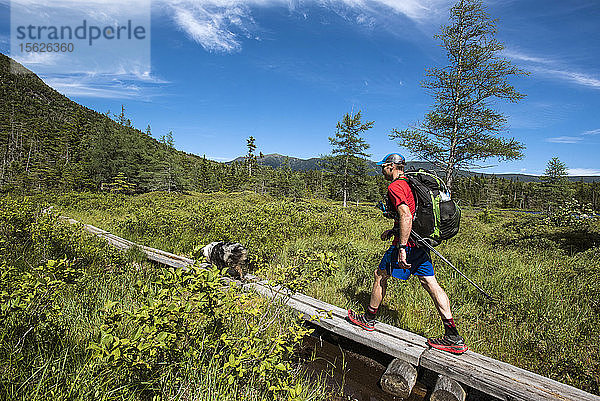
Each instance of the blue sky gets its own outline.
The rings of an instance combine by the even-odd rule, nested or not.
[[[374,128],[366,134],[373,160],[400,148],[387,137],[393,128],[401,129],[420,120],[433,102],[420,86],[425,68],[445,65],[446,56],[433,36],[447,20],[451,1],[433,0],[155,0],[151,10],[151,68],[147,71],[88,71],[71,74],[65,65],[61,74],[52,73],[45,67],[53,61],[43,57],[21,60],[51,86],[81,104],[101,112],[119,112],[122,103],[134,125],[143,130],[150,124],[154,138],[173,130],[176,148],[218,160],[230,160],[246,152],[246,138],[253,135],[259,151],[308,158],[330,152],[328,137],[334,135],[336,122],[346,113],[361,110],[365,119],[376,121]],[[510,80],[527,98],[517,104],[496,104],[508,116],[508,135],[527,145],[523,160],[498,163],[484,171],[542,174],[548,160],[556,155],[569,166],[571,174],[600,175],[600,57],[600,5],[598,1],[485,0],[489,14],[499,19],[497,36],[505,45],[505,56],[532,74]],[[10,54],[10,4],[0,0],[0,52]],[[52,4],[63,2],[85,14],[91,9],[85,1],[53,0]],[[46,0],[14,0],[20,4],[41,3]],[[142,4],[145,0],[132,0],[127,4]]]

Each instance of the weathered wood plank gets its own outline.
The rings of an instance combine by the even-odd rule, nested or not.
[[[421,367],[440,373],[468,386],[477,389],[500,399],[529,401],[546,400],[600,401],[600,397],[519,368],[492,359],[470,351],[458,356],[431,349],[423,353],[421,359]]]
[[[329,318],[322,310],[326,311],[332,309],[333,305],[325,304],[330,308],[323,308],[324,305],[320,304],[316,306],[301,301],[293,297],[286,296],[281,292],[274,291],[272,288],[260,283],[249,283],[244,286],[254,288],[258,293],[272,298],[277,296],[290,307],[298,312],[303,313],[306,320],[309,320],[311,316],[320,316],[320,319],[312,322],[317,325],[324,328],[329,331],[392,356],[399,358],[414,365],[418,365],[421,353],[426,349],[421,346],[417,346],[412,343],[379,331],[368,332],[356,326],[352,325],[345,320],[346,315],[333,314]]]
[[[378,322],[375,326],[376,331],[384,332],[390,336],[395,337],[403,341],[406,341],[426,349],[426,338],[423,337],[411,332],[384,323]],[[293,298],[316,307],[327,311],[331,310],[333,314],[345,320],[347,314],[347,310],[324,302],[315,298],[303,294],[295,293]]]

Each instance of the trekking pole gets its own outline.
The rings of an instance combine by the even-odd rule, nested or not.
[[[482,289],[457,268],[440,253],[419,235],[413,231],[411,231],[411,235],[415,237],[418,242],[423,244],[432,251],[445,262],[451,267],[455,270],[463,277],[479,290],[482,294],[492,301],[497,301]]]

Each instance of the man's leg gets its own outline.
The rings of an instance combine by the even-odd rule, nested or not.
[[[417,276],[420,282],[423,287],[430,295],[439,314],[442,319],[452,319],[452,314],[451,312],[449,299],[445,291],[441,287],[434,276]]]
[[[361,327],[366,330],[370,331],[374,330],[374,325],[377,312],[386,292],[388,275],[385,269],[376,269],[374,273],[374,282],[369,304],[363,314],[357,314],[351,310],[348,310],[348,319],[353,323]]]
[[[435,348],[446,351],[459,354],[464,352],[468,349],[464,343],[464,339],[459,335],[452,316],[449,299],[446,293],[441,287],[434,276],[418,276],[421,284],[425,290],[429,293],[440,316],[444,327],[444,337],[428,340],[428,344]]]
[[[370,299],[369,308],[367,311],[367,313],[372,311],[374,317],[385,295],[387,288],[387,281],[389,277],[386,271],[381,269],[375,269],[374,274],[374,282]]]

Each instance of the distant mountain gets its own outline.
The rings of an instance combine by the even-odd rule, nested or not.
[[[294,171],[303,171],[320,169],[322,161],[320,158],[315,158],[303,159],[274,153],[265,155],[258,160],[259,164],[276,168],[283,167],[287,159],[290,167]],[[525,182],[540,182],[540,176],[521,174],[495,174],[464,171],[460,170],[459,175],[464,176],[478,176],[489,177],[494,176],[509,180]],[[407,169],[418,169],[437,170],[433,164],[427,162],[415,161],[407,161]],[[572,182],[582,181],[585,182],[595,182],[600,181],[600,176],[569,176],[568,179]],[[374,161],[370,161],[369,172],[370,175],[380,174],[380,168]],[[240,156],[233,160],[225,163],[230,164],[234,162],[242,162],[246,157]]]
[[[318,158],[301,159],[296,157],[286,156],[275,153],[271,154],[263,155],[263,157],[258,159],[258,163],[261,165],[269,166],[273,168],[279,168],[284,166],[287,160],[292,171],[301,171],[316,170],[321,169],[322,159]],[[407,164],[408,168],[412,168],[416,169],[421,168],[431,169],[431,163],[413,161]],[[369,175],[373,175],[380,174],[380,167],[375,164],[377,163],[369,160]],[[242,162],[245,158],[243,155],[233,160],[225,163],[230,164],[236,162]]]
[[[274,153],[265,155],[257,160],[260,165],[269,166],[275,168],[283,167],[287,161],[290,167],[294,171],[299,171],[316,170],[320,168],[321,159],[317,158],[303,159],[281,155],[276,153]],[[241,162],[245,160],[245,157],[241,156],[233,160],[225,163],[230,164],[236,162]]]

